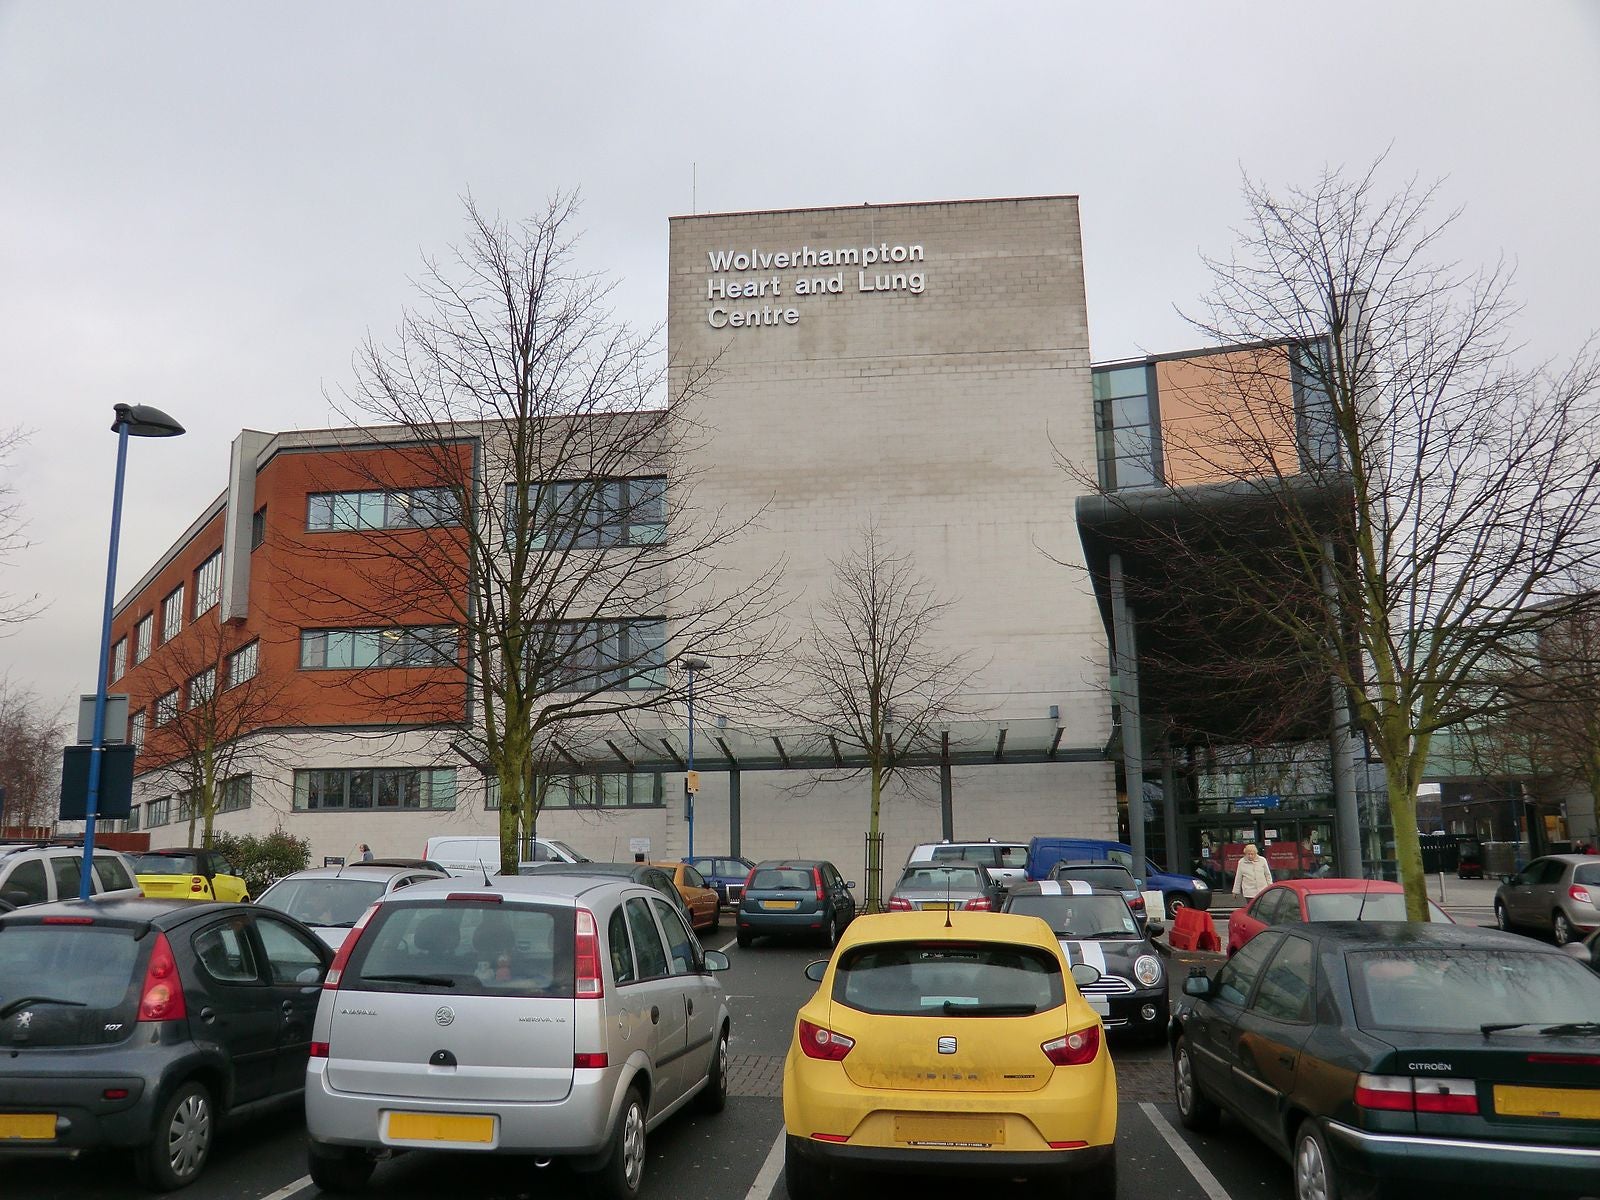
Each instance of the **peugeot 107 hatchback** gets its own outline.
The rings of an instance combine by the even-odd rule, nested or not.
[[[726,1104],[730,1016],[725,992],[712,973],[728,968],[726,955],[702,949],[675,906],[647,885],[624,878],[541,872],[475,884],[463,878],[420,883],[384,897],[363,916],[333,962],[318,1010],[306,1086],[310,1176],[326,1192],[350,1191],[365,1185],[380,1154],[416,1150],[564,1157],[604,1198],[631,1200],[641,1190],[647,1133],[691,1102],[714,1113]]]

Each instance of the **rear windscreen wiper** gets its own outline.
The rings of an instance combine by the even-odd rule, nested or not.
[[[34,1004],[52,1004],[77,1007],[87,1007],[86,1002],[43,996],[25,996],[10,1002],[0,1008],[0,1020],[5,1018],[24,1008]]]
[[[413,974],[378,974],[361,976],[362,982],[401,982],[418,983],[436,986],[455,987],[454,977],[440,975]]]
[[[981,1003],[967,1004],[946,1000],[942,1006],[944,1013],[952,1015],[960,1014],[981,1015],[1031,1015],[1038,1011],[1037,1004],[1016,1003],[1006,1004],[1002,1003],[986,1004]]]
[[[1570,1022],[1549,1025],[1541,1027],[1539,1031],[1541,1035],[1556,1036],[1580,1036],[1600,1034],[1600,1022]]]
[[[1496,1032],[1525,1027],[1530,1022],[1503,1022],[1501,1023],[1487,1023],[1480,1025],[1480,1031],[1486,1038]]]

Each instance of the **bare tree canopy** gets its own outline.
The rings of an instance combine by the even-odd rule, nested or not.
[[[20,426],[0,430],[0,570],[9,567],[17,554],[28,548],[23,504],[10,477],[10,464],[27,440],[27,433]],[[0,637],[37,614],[43,605],[39,595],[17,595],[0,587]]]
[[[897,551],[874,525],[867,525],[841,557],[831,560],[831,588],[814,610],[804,648],[796,658],[800,716],[866,760],[862,768],[818,773],[818,781],[867,774],[870,789],[869,844],[877,854],[882,795],[888,785],[913,786],[917,775],[933,769],[908,765],[907,758],[937,749],[940,730],[961,713],[959,698],[974,675],[967,656],[940,639],[938,625],[950,606],[918,570],[910,553]],[[881,863],[868,862],[867,909],[875,911],[881,901]]]
[[[735,696],[771,643],[777,567],[732,586],[717,554],[759,515],[698,510],[694,504],[696,431],[687,411],[711,365],[689,365],[671,388],[658,330],[639,333],[616,321],[608,304],[612,284],[577,265],[576,198],[561,194],[532,219],[508,223],[466,201],[467,237],[447,260],[427,260],[416,286],[420,299],[388,345],[369,339],[356,356],[357,382],[335,402],[344,417],[389,426],[353,443],[328,474],[326,514],[314,513],[300,548],[295,603],[309,623],[369,624],[411,630],[400,665],[421,669],[397,674],[392,660],[340,662],[362,672],[334,684],[396,705],[418,723],[460,726],[456,746],[499,785],[503,869],[515,870],[519,840],[531,833],[552,772],[571,770],[562,742],[682,703],[686,681],[672,664],[689,652],[713,664],[698,682],[702,694]],[[380,492],[375,516],[350,497],[364,488]],[[360,538],[322,537],[322,533],[361,529]],[[330,583],[329,560],[337,561],[343,583]]]
[[[35,694],[0,678],[0,784],[6,791],[0,826],[29,830],[53,829],[58,815],[62,762],[62,747],[67,737],[62,709],[49,710]]]
[[[1247,217],[1230,257],[1207,260],[1215,285],[1191,323],[1217,345],[1249,348],[1197,360],[1192,385],[1171,400],[1183,419],[1162,419],[1161,438],[1172,521],[1145,521],[1136,536],[1175,580],[1254,637],[1215,637],[1190,647],[1226,680],[1271,675],[1270,657],[1296,660],[1289,678],[1325,680],[1344,694],[1384,769],[1396,857],[1412,919],[1425,919],[1425,893],[1416,820],[1416,795],[1435,734],[1490,716],[1499,702],[1489,676],[1535,644],[1540,628],[1590,602],[1576,585],[1595,561],[1600,447],[1596,357],[1586,345],[1567,366],[1521,365],[1513,335],[1512,273],[1503,263],[1475,272],[1436,262],[1454,214],[1437,215],[1438,188],[1409,183],[1387,195],[1379,185],[1382,161],[1356,176],[1329,169],[1311,186],[1280,191],[1246,180]],[[1132,515],[1135,493],[1108,497]]]

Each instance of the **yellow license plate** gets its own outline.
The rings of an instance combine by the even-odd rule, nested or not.
[[[56,1130],[57,1116],[53,1113],[23,1114],[0,1114],[0,1140],[20,1140],[31,1141],[54,1140]]]
[[[1600,1088],[1565,1089],[1496,1085],[1494,1089],[1495,1108],[1498,1114],[1516,1116],[1600,1120]]]
[[[797,908],[799,902],[795,900],[771,900],[762,902],[765,909],[771,909],[792,910]]]
[[[408,1141],[489,1144],[493,1142],[495,1133],[495,1119],[491,1116],[479,1116],[396,1112],[389,1115],[388,1132],[390,1139]]]
[[[919,906],[921,910],[949,910],[955,907],[953,904],[945,902],[922,902]]]
[[[986,1148],[1005,1144],[1004,1119],[998,1117],[951,1114],[930,1115],[899,1115],[894,1118],[894,1132],[896,1141],[907,1145],[960,1148]]]

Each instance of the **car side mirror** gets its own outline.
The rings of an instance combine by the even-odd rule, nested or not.
[[[1098,968],[1086,963],[1073,964],[1069,971],[1076,986],[1080,989],[1090,986],[1099,981],[1102,976],[1102,972]]]
[[[1146,930],[1148,935],[1153,937],[1163,935],[1166,930],[1166,926],[1159,922],[1151,921],[1147,923]]]
[[[846,881],[846,888],[849,890],[854,890],[857,886],[855,881]]]
[[[725,953],[715,950],[705,950],[703,956],[703,962],[706,970],[712,972],[720,972],[729,970],[731,966],[731,961]]]
[[[295,982],[302,986],[312,986],[321,982],[325,971],[319,967],[308,967],[300,972],[296,977]]]
[[[828,964],[826,960],[816,960],[807,965],[804,972],[806,978],[815,983],[821,983],[825,975]]]
[[[1184,994],[1200,998],[1208,998],[1212,993],[1213,982],[1203,969],[1197,968],[1184,980],[1183,989]]]
[[[1586,965],[1595,965],[1593,952],[1588,945],[1582,942],[1570,942],[1559,948],[1569,956]]]

